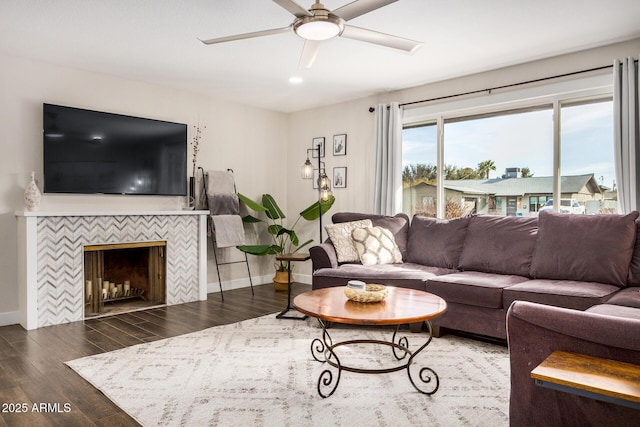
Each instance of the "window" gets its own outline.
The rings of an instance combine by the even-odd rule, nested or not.
[[[435,119],[405,127],[403,134],[403,182],[404,212],[410,215],[417,214],[436,216],[438,203],[442,203],[444,208],[440,216],[451,218],[472,213],[500,215],[535,216],[543,209],[575,214],[615,213],[616,199],[613,144],[613,106],[609,94],[574,99],[548,98],[530,105],[521,102],[518,108],[501,111],[491,111],[486,108],[479,114],[464,115],[456,112],[449,117],[443,113],[434,113]],[[437,188],[437,160],[440,153],[443,190],[439,198]],[[560,117],[559,134],[554,136],[554,115]],[[437,137],[440,125],[443,135],[439,147]],[[560,176],[554,176],[554,163],[559,166]],[[558,198],[557,205],[553,204],[554,192]],[[569,208],[561,208],[563,203],[569,203]]]
[[[548,200],[547,196],[530,196],[529,199],[529,211],[532,212],[539,212],[542,207],[544,207]],[[548,199],[551,200],[553,199]]]
[[[437,147],[437,128],[435,123],[427,123],[403,128],[402,136],[403,166],[403,211],[411,217],[416,214],[434,217],[436,216],[436,209]]]
[[[561,194],[562,200],[573,200],[583,207],[586,214],[615,213],[617,209],[617,200],[615,188],[615,174],[613,132],[613,104],[611,100],[601,100],[563,103],[561,107],[561,169],[563,178],[561,182]]]

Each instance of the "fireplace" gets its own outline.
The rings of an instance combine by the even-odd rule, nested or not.
[[[166,241],[156,241],[154,242],[143,242],[91,245],[84,246],[84,264],[85,292],[84,296],[85,318],[115,314],[162,305],[166,303]]]
[[[69,213],[39,211],[18,213],[18,267],[20,324],[26,329],[30,329],[76,321],[85,320],[85,304],[93,302],[90,317],[95,317],[96,307],[100,308],[100,301],[85,300],[87,279],[91,281],[91,296],[98,295],[97,286],[98,277],[116,284],[122,284],[123,292],[125,280],[129,280],[130,289],[140,287],[133,278],[100,276],[85,277],[85,248],[101,245],[134,245],[161,242],[156,250],[165,258],[161,263],[165,284],[160,291],[145,290],[143,298],[129,298],[129,304],[172,305],[207,299],[207,238],[206,231],[208,211],[174,211],[81,212]],[[109,310],[115,301],[109,301],[101,307]],[[161,294],[148,299],[153,292]],[[102,255],[113,252],[108,250]]]

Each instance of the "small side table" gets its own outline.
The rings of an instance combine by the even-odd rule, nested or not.
[[[555,351],[531,372],[531,376],[535,381],[536,385],[602,401],[616,404],[640,410],[640,366],[633,364],[591,356],[561,351]]]
[[[287,277],[287,284],[288,294],[287,307],[275,317],[281,319],[306,320],[308,316],[305,315],[301,317],[299,316],[287,315],[288,311],[296,310],[291,304],[291,289],[292,285],[291,280],[291,262],[301,261],[305,261],[310,259],[310,254],[297,254],[285,254],[277,255],[276,258],[277,261],[287,261],[287,268],[288,272]]]

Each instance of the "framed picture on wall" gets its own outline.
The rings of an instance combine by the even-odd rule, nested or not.
[[[347,186],[347,167],[334,167],[333,170],[333,182],[334,188],[346,188]]]
[[[323,137],[317,137],[312,139],[312,147],[314,150],[312,154],[313,154],[313,158],[317,158],[318,156],[318,151],[315,150],[319,147],[319,151],[320,157],[325,157],[325,138]]]
[[[346,150],[347,136],[348,135],[344,134],[333,135],[333,155],[335,156],[339,156],[346,155]]]

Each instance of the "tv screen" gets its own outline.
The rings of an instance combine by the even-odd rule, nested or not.
[[[163,195],[181,196],[187,194],[187,125],[183,124],[115,114],[43,103],[44,185],[44,193]]]

